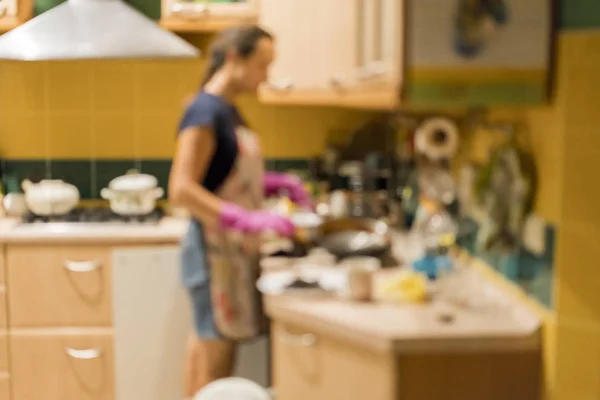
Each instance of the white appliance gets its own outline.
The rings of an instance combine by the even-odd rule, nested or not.
[[[179,246],[142,246],[138,247],[117,247],[112,252],[113,313],[115,350],[115,400],[141,399],[148,400],[183,400],[184,366],[186,342],[191,329],[191,315],[187,295],[180,284],[179,267]],[[264,387],[268,385],[268,341],[264,339],[239,347],[235,375],[253,380]]]

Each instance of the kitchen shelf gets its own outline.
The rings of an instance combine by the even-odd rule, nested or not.
[[[245,24],[252,24],[257,23],[258,18],[254,17],[249,17],[241,19],[238,17],[224,17],[214,18],[214,17],[196,20],[189,20],[184,18],[173,16],[160,18],[159,24],[166,29],[173,32],[200,33],[217,32],[233,26]]]
[[[33,0],[17,0],[17,10],[16,15],[7,15],[0,17],[0,34],[7,32],[23,24],[33,17]]]

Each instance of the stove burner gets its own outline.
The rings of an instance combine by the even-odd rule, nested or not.
[[[164,211],[160,208],[156,208],[150,213],[145,215],[127,216],[116,214],[110,208],[104,207],[96,207],[92,208],[77,208],[65,215],[49,216],[40,216],[28,211],[22,218],[22,223],[45,223],[58,222],[63,223],[68,222],[79,223],[77,222],[88,223],[103,223],[110,222],[133,223],[158,223],[164,216]]]

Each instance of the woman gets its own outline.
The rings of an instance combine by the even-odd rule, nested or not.
[[[215,232],[234,231],[242,233],[245,237],[258,235],[268,231],[283,236],[291,236],[295,229],[289,220],[273,213],[258,210],[264,195],[271,195],[285,189],[292,201],[307,206],[310,200],[299,179],[284,174],[264,173],[262,158],[256,137],[248,128],[235,106],[235,99],[240,93],[256,92],[260,84],[267,80],[268,70],[274,55],[274,42],[271,35],[257,26],[234,27],[221,33],[211,48],[209,64],[200,91],[188,106],[180,123],[176,153],[170,174],[169,197],[172,202],[186,208],[193,217],[187,234],[182,243],[182,278],[191,298],[196,336],[191,340],[188,351],[186,385],[187,396],[191,397],[201,388],[211,381],[231,375],[235,352],[235,341],[225,339],[215,323],[217,310],[213,305],[215,273],[220,271],[211,270],[212,253],[206,239]]]

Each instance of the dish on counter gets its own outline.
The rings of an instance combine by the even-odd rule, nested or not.
[[[257,282],[257,287],[260,292],[267,295],[273,295],[277,296],[286,295],[304,297],[328,297],[344,289],[347,284],[346,276],[342,271],[331,268],[325,268],[320,270],[312,269],[299,269],[292,271],[286,271],[268,272],[262,275]]]

